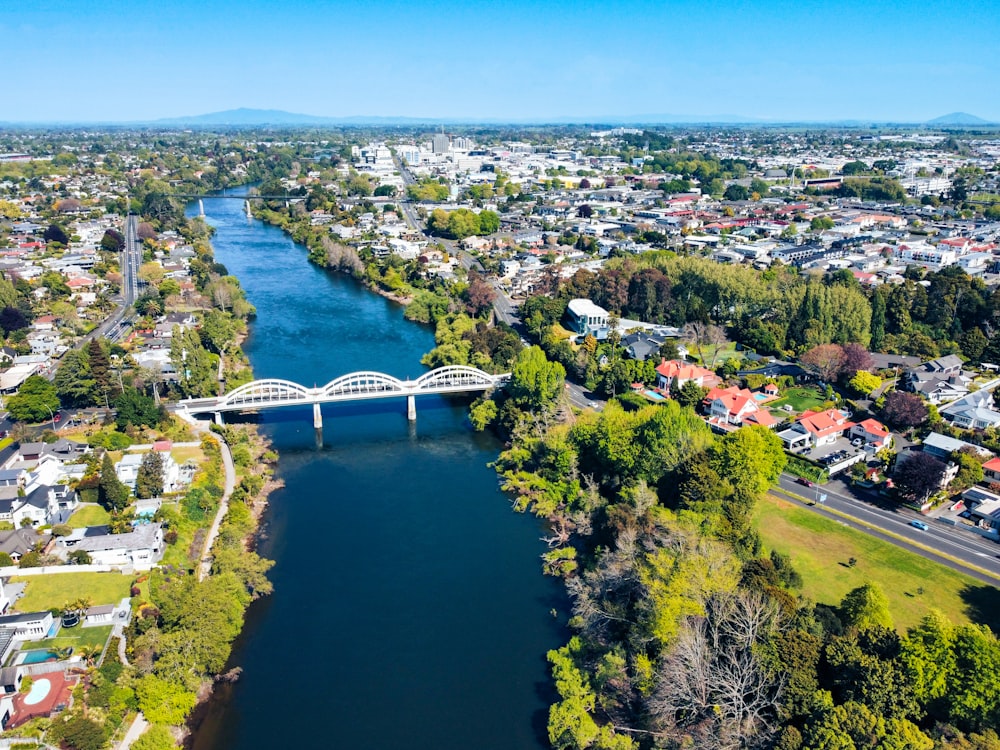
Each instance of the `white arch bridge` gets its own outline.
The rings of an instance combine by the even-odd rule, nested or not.
[[[369,371],[354,372],[335,378],[323,386],[310,388],[291,381],[280,379],[262,379],[245,384],[221,396],[208,398],[185,399],[178,402],[177,409],[192,413],[213,413],[217,423],[222,423],[222,414],[226,412],[267,409],[294,406],[313,406],[314,427],[322,428],[321,404],[398,397],[407,398],[407,417],[412,421],[416,419],[416,396],[480,392],[503,386],[509,381],[510,374],[493,375],[469,366],[452,365],[431,370],[415,380],[400,380],[384,373]]]

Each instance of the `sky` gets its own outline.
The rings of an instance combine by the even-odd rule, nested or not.
[[[935,2],[880,0],[621,0],[603,3],[562,0],[354,0],[74,0],[0,0],[0,37],[8,82],[0,96],[0,122],[124,122],[193,115],[243,107],[280,110],[323,116],[398,116],[465,119],[625,118],[735,115],[767,121],[833,121],[851,119],[915,123],[960,110],[1000,123],[1000,11],[997,0],[942,0]]]

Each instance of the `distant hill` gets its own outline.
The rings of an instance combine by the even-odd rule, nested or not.
[[[184,125],[203,126],[225,125],[234,126],[253,126],[280,125],[284,126],[315,125],[378,124],[382,125],[403,124],[421,124],[443,121],[437,119],[429,118],[361,116],[347,117],[327,117],[288,112],[281,110],[241,108],[199,115],[159,119],[152,124],[176,126]]]
[[[967,125],[971,126],[992,124],[990,122],[974,115],[962,112],[954,112],[928,121],[926,125]]]

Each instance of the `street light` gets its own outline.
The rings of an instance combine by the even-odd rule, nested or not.
[[[46,407],[50,413],[51,422],[52,424],[52,428],[54,432],[57,430],[55,421],[54,417],[54,413],[52,409],[46,403]]]

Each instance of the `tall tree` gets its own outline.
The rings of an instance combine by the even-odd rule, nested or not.
[[[127,507],[129,491],[127,486],[118,479],[110,454],[105,452],[102,462],[99,484],[99,492],[98,496],[100,504],[112,513],[119,513]]]
[[[100,340],[96,337],[89,342],[87,349],[90,373],[95,383],[95,388],[105,405],[110,406],[110,396],[112,385],[112,376],[110,359]]]
[[[150,451],[144,455],[137,473],[136,484],[136,497],[141,498],[159,497],[164,492],[164,458],[158,451]]]
[[[15,420],[32,423],[44,421],[53,417],[54,412],[58,411],[60,404],[55,386],[43,377],[36,375],[31,375],[21,385],[17,393],[7,400],[7,407],[10,414]]]

